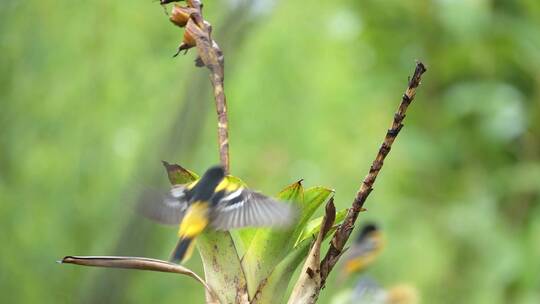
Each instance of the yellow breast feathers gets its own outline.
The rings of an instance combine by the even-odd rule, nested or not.
[[[209,206],[208,202],[194,202],[189,208],[180,224],[178,233],[179,237],[184,238],[191,238],[196,236],[204,230],[208,224],[208,214]]]

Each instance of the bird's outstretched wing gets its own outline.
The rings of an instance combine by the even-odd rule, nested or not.
[[[190,184],[185,185],[176,185],[172,187],[169,193],[162,195],[154,195],[154,197],[150,199],[146,199],[138,205],[138,212],[145,217],[156,222],[167,225],[178,225],[182,219],[189,205],[190,195]]]
[[[284,228],[288,227],[295,220],[296,211],[291,204],[280,202],[257,192],[252,191],[244,187],[239,187],[233,191],[227,192],[225,191],[216,193],[213,199],[215,206],[212,210],[211,219],[211,225],[214,229],[221,230],[226,230],[244,227],[259,227],[270,226]]]

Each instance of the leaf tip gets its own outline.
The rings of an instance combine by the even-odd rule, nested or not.
[[[71,256],[65,256],[61,259],[56,261],[56,263],[61,264],[70,263],[73,257]]]
[[[172,163],[162,160],[162,163],[166,171],[169,180],[172,185],[179,184],[184,184],[193,180],[197,179],[197,175],[191,171],[185,168],[180,165]]]

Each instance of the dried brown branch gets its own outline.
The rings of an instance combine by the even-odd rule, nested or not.
[[[183,41],[179,47],[177,55],[184,50],[196,47],[198,56],[196,62],[196,66],[206,66],[210,71],[210,79],[212,84],[218,119],[218,142],[220,154],[220,161],[228,175],[230,171],[228,133],[228,122],[226,98],[224,92],[224,61],[223,54],[218,44],[211,37],[212,29],[210,23],[203,19],[200,0],[186,0],[187,7],[183,7],[176,5],[172,12],[170,19],[173,23],[181,27],[185,27],[184,37]]]
[[[325,281],[342,254],[345,245],[352,232],[356,220],[367,198],[373,189],[373,186],[394,141],[403,126],[403,122],[407,109],[415,97],[416,90],[420,83],[422,74],[427,71],[423,63],[417,62],[414,74],[409,80],[408,87],[403,96],[390,128],[387,132],[383,142],[371,166],[368,174],[363,181],[347,214],[342,225],[336,230],[330,243],[330,247],[320,265],[321,269],[322,287],[324,289]]]
[[[136,257],[106,256],[67,256],[58,262],[64,264],[72,264],[86,266],[129,269],[134,269],[182,274],[193,278],[202,284],[211,295],[212,295],[213,299],[217,299],[213,291],[200,276],[189,269],[180,265],[160,260],[148,258]],[[218,300],[213,300],[212,303],[218,303]]]

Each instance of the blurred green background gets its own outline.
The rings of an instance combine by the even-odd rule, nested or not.
[[[375,220],[386,230],[387,248],[368,274],[385,286],[406,282],[417,287],[424,303],[540,303],[540,1],[534,0],[298,1],[222,1],[205,1],[205,16],[212,24],[226,57],[226,93],[229,100],[232,172],[253,187],[269,194],[302,177],[306,186],[323,185],[335,188],[338,208],[347,208],[367,171],[418,58],[429,67],[407,118],[406,124],[389,157],[359,221]],[[194,52],[172,59],[183,32],[170,24],[158,3],[150,1],[79,1],[57,0],[26,1],[4,0],[0,1],[0,240],[0,297],[3,303],[187,303],[204,301],[202,288],[189,278],[159,273],[94,269],[54,264],[63,255],[141,255],[166,259],[175,241],[175,229],[160,227],[134,216],[132,209],[144,187],[165,191],[169,185],[159,160],[173,161],[199,172],[218,162],[214,106],[206,70],[193,67]],[[330,303],[343,287],[331,282],[322,294],[320,303]],[[201,272],[199,260],[193,258],[188,265]]]

